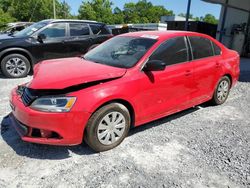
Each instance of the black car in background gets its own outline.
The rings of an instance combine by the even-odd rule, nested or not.
[[[86,20],[45,20],[36,23],[17,33],[12,35],[0,35],[0,55],[1,71],[6,77],[13,78],[19,78],[25,76],[33,71],[33,66],[40,61],[48,59],[71,57],[76,56],[80,56],[97,45],[112,37],[111,33],[105,24]]]

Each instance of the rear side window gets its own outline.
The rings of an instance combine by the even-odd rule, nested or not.
[[[93,33],[94,34],[98,35],[101,34],[99,35],[104,34],[110,34],[109,30],[108,29],[105,25],[95,24],[90,24],[90,27]]]
[[[216,55],[221,55],[221,48],[214,43],[212,41],[213,45],[214,53]]]
[[[75,23],[71,23],[69,24],[70,30],[70,36],[81,36],[88,35],[90,34],[88,25],[87,24]]]
[[[170,65],[188,61],[188,51],[185,39],[184,37],[179,37],[171,39],[170,39],[165,42],[162,44],[160,46],[152,55],[150,58],[150,60],[159,60],[163,61],[168,65]]]
[[[192,49],[192,51],[194,59],[199,59],[209,57],[214,55],[211,41],[208,39],[201,37],[189,37]]]

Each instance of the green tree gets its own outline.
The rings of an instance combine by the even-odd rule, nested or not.
[[[6,24],[7,23],[15,21],[15,18],[11,17],[8,13],[4,12],[0,7],[0,27]]]
[[[194,17],[192,13],[191,15],[190,13],[189,18],[190,19],[197,21],[200,21],[200,18],[198,17]],[[185,13],[181,13],[177,15],[185,18],[186,18],[186,14]]]
[[[167,10],[164,6],[155,6],[150,2],[146,0],[140,0],[136,3],[127,3],[124,5],[124,9],[123,13],[124,13],[125,22],[130,23],[156,23],[160,21],[160,16],[174,15],[172,11]]]
[[[13,17],[18,21],[35,21],[33,22],[39,21],[45,19],[53,18],[53,1],[51,0],[0,0],[0,8],[6,13]],[[56,9],[58,16],[58,18],[69,18],[71,17],[70,12],[70,6],[66,3],[62,3],[58,1],[60,0],[56,0]]]
[[[139,14],[136,9],[136,4],[131,2],[132,3],[126,3],[124,6],[124,11],[123,9],[124,17],[124,21],[127,23],[140,23],[140,18]]]
[[[195,17],[191,14],[190,13],[189,19],[192,19],[196,21],[201,21],[213,24],[218,24],[218,20],[211,14],[207,14],[203,17]],[[185,13],[181,13],[177,16],[186,17],[186,14]]]
[[[112,11],[112,2],[109,0],[89,0],[83,2],[79,9],[79,14],[78,18],[81,19],[98,20],[96,21],[104,22],[110,24],[133,23],[156,23],[160,21],[160,17],[162,16],[169,15],[173,15],[173,11],[169,11],[163,6],[154,6],[150,1],[144,0],[140,0],[136,3],[131,2],[124,5],[123,10],[122,10],[117,7]]]
[[[114,23],[112,9],[112,2],[109,0],[90,0],[86,2],[84,2],[82,3],[78,11],[79,13],[78,18],[80,19],[95,20],[100,22],[104,22],[109,24],[113,24]]]
[[[116,24],[120,24],[124,23],[124,16],[123,12],[120,8],[116,7],[115,8],[113,12],[113,23]]]
[[[0,8],[1,8],[3,12],[7,12],[9,7],[11,6],[11,1],[9,0],[0,0]]]
[[[200,18],[201,20],[201,21],[213,24],[218,24],[218,19],[217,21],[216,17],[211,14],[206,14],[205,16]]]
[[[69,5],[69,3],[68,5],[65,1],[61,3],[57,3],[56,6],[56,11],[57,9],[56,14],[57,18],[62,19],[68,19],[73,18],[73,17],[70,12],[71,8]]]

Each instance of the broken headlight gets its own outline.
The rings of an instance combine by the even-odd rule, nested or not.
[[[30,107],[35,110],[47,112],[66,112],[70,111],[70,110],[73,106],[76,100],[76,97],[40,97],[42,98],[37,98],[31,105]]]

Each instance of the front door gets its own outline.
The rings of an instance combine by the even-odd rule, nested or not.
[[[179,37],[170,39],[163,43],[152,55],[148,60],[159,60],[164,61],[167,65],[165,70],[161,71],[141,72],[140,86],[141,88],[140,101],[142,101],[141,110],[142,108],[142,116],[139,120],[143,121],[148,118],[149,119],[156,118],[169,113],[178,111],[178,109],[183,109],[184,107],[189,105],[189,101],[193,90],[193,66],[192,62],[189,62],[187,42],[185,37]]]
[[[67,39],[66,30],[66,23],[55,23],[48,25],[45,29],[38,33],[37,35],[41,35],[42,34],[46,37],[42,42],[38,42],[34,45],[33,45],[31,50],[36,58],[37,62],[42,60],[60,58],[67,57],[68,51],[65,41]]]

